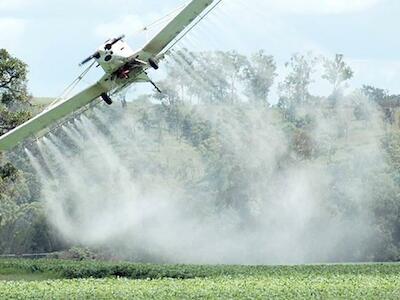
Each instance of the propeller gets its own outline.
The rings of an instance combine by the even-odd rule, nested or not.
[[[95,53],[88,57],[79,64],[81,66],[82,66],[87,63],[93,59],[99,59],[101,55],[100,54],[99,52],[95,52]]]
[[[105,47],[104,45],[104,50],[111,50],[113,45],[125,38],[125,35],[122,35],[118,37],[110,40],[106,42]],[[87,63],[93,59],[99,59],[101,56],[100,52],[98,51],[96,52],[82,61],[79,65],[82,66]]]
[[[105,50],[111,50],[112,46],[118,42],[125,38],[125,35],[122,35],[118,37],[111,40],[110,41],[109,43],[108,41],[104,47]]]

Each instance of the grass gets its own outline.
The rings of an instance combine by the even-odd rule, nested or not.
[[[61,278],[61,276],[57,274],[48,272],[44,273],[30,273],[12,270],[8,271],[10,272],[0,272],[0,281],[41,281],[46,280],[57,279]]]
[[[400,264],[329,265],[301,266],[201,266],[179,265],[157,265],[99,262],[82,262],[47,260],[24,261],[20,260],[0,260],[0,291],[0,299],[51,299],[152,299],[299,299],[400,299]]]
[[[0,281],[27,281],[25,282],[34,281],[40,281],[47,280],[63,278],[60,274],[50,271],[35,272],[30,269],[26,268],[21,268],[12,266],[5,264],[6,260],[0,260]],[[19,260],[13,260],[16,262]],[[21,259],[20,262],[24,262]]]

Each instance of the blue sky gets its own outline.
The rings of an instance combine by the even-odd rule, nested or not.
[[[219,49],[233,49],[247,53],[261,49],[275,56],[279,66],[279,72],[284,76],[284,64],[292,53],[310,51],[327,56],[342,53],[356,72],[351,87],[357,87],[365,83],[388,89],[394,93],[400,93],[400,41],[398,32],[400,27],[400,1],[394,0],[223,0],[222,5],[180,44],[192,50]],[[129,34],[129,41],[133,48],[138,48],[152,33],[133,34],[145,25],[173,10],[186,1],[177,0],[0,0],[0,47],[5,48],[30,65],[29,89],[34,96],[57,96],[82,71],[77,64],[92,52],[108,37],[124,33]],[[315,93],[323,93],[325,88],[323,84],[314,84]],[[92,81],[102,73],[98,70],[87,81]]]

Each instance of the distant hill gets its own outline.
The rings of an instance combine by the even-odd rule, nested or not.
[[[46,97],[34,97],[32,101],[33,104],[36,105],[48,105],[52,103],[55,99],[56,98]]]

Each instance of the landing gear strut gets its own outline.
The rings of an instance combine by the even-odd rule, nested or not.
[[[162,92],[160,88],[151,80],[148,81],[154,86],[154,87],[158,92],[162,94]]]
[[[101,96],[102,100],[108,104],[109,105],[111,105],[113,102],[111,98],[105,93],[101,94]]]

